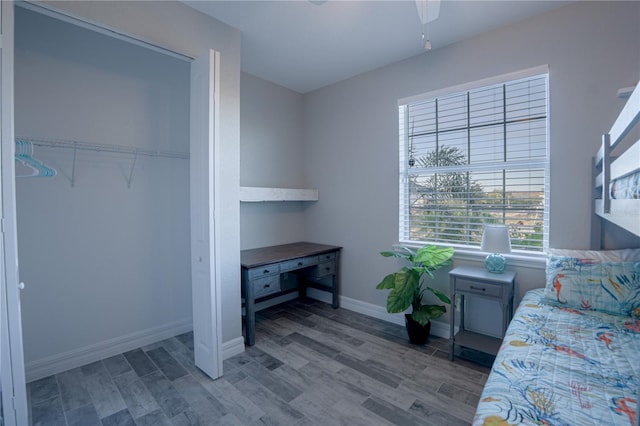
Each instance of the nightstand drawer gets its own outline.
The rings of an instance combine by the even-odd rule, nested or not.
[[[268,265],[261,267],[259,267],[248,270],[248,276],[250,280],[262,277],[274,275],[279,274],[280,270],[280,264],[271,264],[273,265]]]
[[[490,284],[480,282],[468,281],[459,278],[456,282],[456,287],[458,292],[473,293],[473,294],[482,295],[489,297],[501,297],[503,289],[507,286],[500,285]]]
[[[315,265],[318,261],[318,256],[311,256],[309,257],[301,258],[281,263],[280,266],[280,272],[283,272],[295,270],[307,267],[308,266]]]
[[[280,291],[280,275],[272,275],[266,277],[253,280],[252,283],[254,295],[254,298],[259,298]]]

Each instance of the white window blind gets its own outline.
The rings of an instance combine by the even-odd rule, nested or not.
[[[399,105],[400,151],[400,241],[404,243],[425,243],[430,242],[479,247],[484,224],[497,223],[509,225],[513,249],[540,251],[547,246],[548,210],[548,73],[543,73],[434,97],[416,98]]]

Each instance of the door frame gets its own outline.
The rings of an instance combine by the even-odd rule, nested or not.
[[[195,365],[213,379],[220,377],[222,372],[221,300],[220,277],[220,269],[217,264],[220,246],[218,218],[219,194],[219,140],[218,122],[219,88],[219,70],[220,56],[218,52],[211,50],[191,61],[190,161],[191,245],[192,297]]]
[[[21,425],[28,424],[28,416],[20,302],[20,293],[22,285],[19,281],[15,184],[14,97],[14,50],[14,3],[2,1],[0,5],[1,58],[0,85],[1,102],[0,109],[0,160],[1,164],[0,181],[1,235],[0,240],[0,310],[1,314],[0,327],[0,368],[2,372],[2,401],[4,422],[8,425]]]

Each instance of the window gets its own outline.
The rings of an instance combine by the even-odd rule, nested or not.
[[[546,68],[542,73],[540,69],[467,86],[464,90],[443,91],[435,96],[427,94],[399,103],[400,153],[400,218],[399,223],[400,241],[404,243],[426,243],[430,242],[475,247],[480,246],[484,224],[496,223],[509,225],[513,248],[517,250],[540,251],[547,246],[548,201],[548,75]]]

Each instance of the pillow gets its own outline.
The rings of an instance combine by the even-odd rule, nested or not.
[[[640,249],[603,250],[580,250],[558,249],[548,249],[548,254],[552,256],[560,256],[573,257],[583,259],[589,259],[598,260],[602,262],[640,262]]]
[[[594,310],[616,315],[623,315],[635,318],[640,318],[640,262],[605,261],[606,256],[602,255],[587,257],[559,256],[550,255],[547,259],[545,301],[554,305],[580,309]]]

